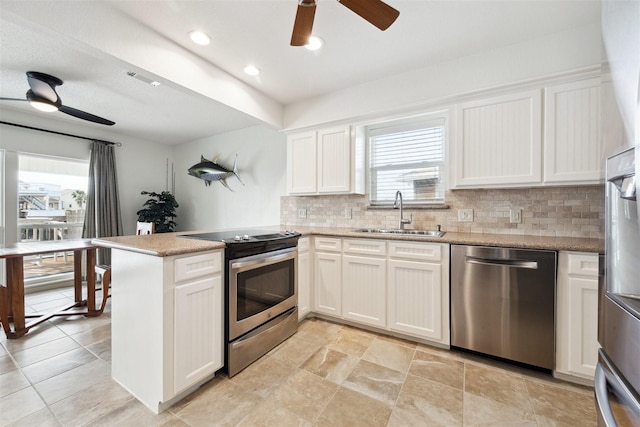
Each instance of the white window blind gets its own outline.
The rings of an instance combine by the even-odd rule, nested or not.
[[[397,190],[402,192],[404,202],[408,204],[444,204],[445,176],[445,118],[432,119],[415,118],[377,125],[368,126],[366,131],[368,144],[370,201],[372,205],[393,204]]]

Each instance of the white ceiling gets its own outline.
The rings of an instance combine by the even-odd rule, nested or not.
[[[113,120],[115,132],[168,144],[179,143],[261,123],[278,128],[277,116],[289,104],[367,82],[430,66],[442,62],[600,21],[600,0],[442,0],[386,0],[401,13],[398,20],[384,33],[333,0],[318,0],[313,33],[325,39],[325,46],[319,53],[289,45],[297,4],[297,0],[166,0],[90,1],[64,0],[48,1],[0,0],[0,97],[23,97],[28,88],[25,72],[30,70],[50,73],[66,82],[57,90],[64,104]],[[187,33],[195,28],[212,36],[212,43],[204,48],[191,43]],[[0,101],[0,109],[16,109],[37,115],[27,103]],[[154,88],[125,74],[134,71],[163,83],[159,88]],[[247,77],[242,70],[249,63],[263,70],[259,77]],[[271,120],[253,112],[261,108],[271,111]],[[60,113],[52,113],[71,123],[78,120]],[[246,94],[246,98],[236,104],[237,93]],[[189,58],[189,68],[182,65],[182,58]]]

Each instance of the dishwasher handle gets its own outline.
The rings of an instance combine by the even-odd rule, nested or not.
[[[538,262],[536,261],[519,260],[511,259],[504,259],[488,258],[469,256],[465,256],[465,262],[469,264],[485,265],[492,266],[500,266],[516,268],[533,269],[538,269]]]

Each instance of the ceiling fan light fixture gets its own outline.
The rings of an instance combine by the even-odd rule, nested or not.
[[[317,36],[314,35],[310,36],[306,44],[304,45],[306,49],[310,50],[311,51],[315,51],[320,49],[324,46],[324,42],[322,38],[321,38]]]
[[[192,41],[197,44],[203,46],[209,45],[211,41],[211,37],[206,34],[200,31],[190,31],[189,35]]]

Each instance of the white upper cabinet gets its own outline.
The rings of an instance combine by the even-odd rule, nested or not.
[[[465,188],[492,186],[496,187],[513,186],[528,186],[541,182],[542,133],[541,100],[541,90],[532,90],[462,103],[457,106],[457,129],[452,158],[454,163],[454,187]]]
[[[549,87],[545,88],[544,141],[544,183],[551,184],[569,184],[573,183],[584,184],[597,184],[604,178],[604,153],[600,135],[600,78],[593,78]]]
[[[288,160],[287,164],[288,186],[288,195],[333,194],[364,194],[364,150],[356,150],[356,141],[351,138],[349,125],[335,128],[321,129],[317,131],[288,135]]]
[[[287,185],[289,194],[313,194],[317,192],[317,157],[316,132],[307,132],[302,134],[289,135],[287,141]]]

